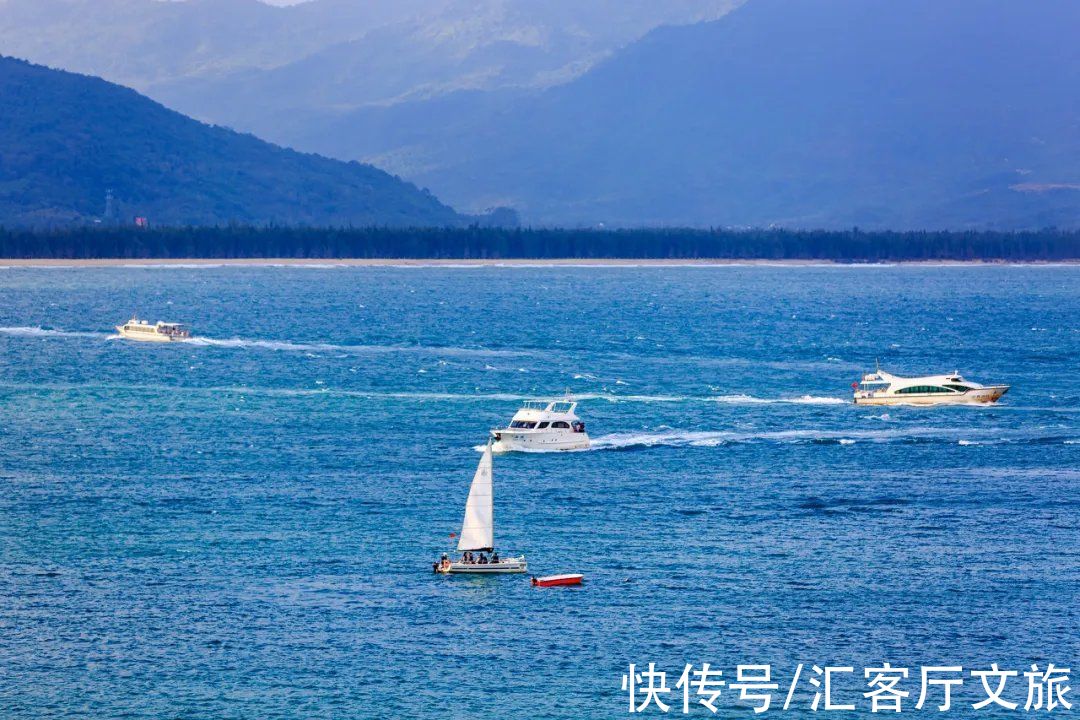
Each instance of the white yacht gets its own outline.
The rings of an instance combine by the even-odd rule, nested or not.
[[[145,320],[140,320],[134,315],[129,321],[120,326],[116,326],[116,330],[122,338],[139,341],[152,342],[170,342],[190,339],[191,335],[186,325],[179,323],[161,322],[151,325]]]
[[[584,424],[575,413],[577,403],[569,398],[560,400],[529,400],[515,413],[508,427],[491,430],[491,435],[494,440],[493,448],[494,452],[527,451],[558,451],[587,449],[591,445]]]
[[[1010,388],[1006,385],[985,386],[964,379],[957,370],[952,374],[907,378],[893,375],[878,368],[875,372],[864,375],[861,382],[853,383],[855,404],[874,405],[897,405],[901,404],[924,405],[953,404],[987,404],[997,402]]]
[[[489,440],[474,475],[470,488],[457,547],[463,556],[454,561],[446,554],[433,564],[433,572],[445,574],[478,574],[483,575],[524,573],[528,567],[524,556],[500,558],[494,550],[493,483],[493,467],[492,444]]]

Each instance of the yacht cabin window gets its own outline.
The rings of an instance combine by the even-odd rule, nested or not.
[[[919,394],[942,393],[950,393],[955,391],[945,387],[935,386],[912,386],[897,390],[897,394]]]
[[[570,425],[564,421],[557,421],[551,423],[551,427],[554,428],[565,429],[569,429]]]

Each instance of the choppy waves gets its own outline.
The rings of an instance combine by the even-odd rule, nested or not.
[[[283,397],[327,397],[336,396],[361,398],[456,402],[468,403],[486,401],[512,402],[516,403],[535,398],[534,394],[498,392],[475,392],[469,393],[411,390],[391,391],[323,387],[313,388],[275,388],[252,386],[207,387],[193,386],[151,386],[94,384],[90,385],[48,383],[34,386],[18,385],[19,390],[34,390],[69,391],[114,389],[122,392],[170,393],[225,393],[254,396]],[[721,402],[725,404],[765,405],[770,404],[820,405],[847,405],[846,401],[836,398],[817,398],[771,399],[746,396],[732,396],[720,401],[713,397],[701,396],[594,393],[575,393],[570,397],[576,401],[598,401],[616,404],[623,403],[700,403]]]
[[[777,369],[836,370],[835,357],[826,362],[806,361],[774,362],[741,357],[721,357],[690,355],[674,352],[660,356],[641,356],[621,350],[602,350],[555,346],[479,347],[430,345],[395,343],[336,343],[316,339],[220,337],[196,336],[173,344],[190,347],[306,353],[379,354],[408,353],[438,356],[493,358],[534,358],[549,362],[555,359],[567,364],[581,363],[584,357],[591,361],[622,359],[648,363],[660,361],[700,365],[772,367]],[[116,333],[76,331],[25,326],[0,328],[0,335],[105,339],[119,337]],[[599,375],[575,369],[571,373],[572,379],[581,382],[602,382]],[[773,402],[768,399],[756,399],[743,395],[715,397],[716,402]],[[815,402],[813,397],[787,399],[785,402]],[[628,385],[624,379],[610,379],[609,384]],[[835,398],[823,402],[836,402]]]

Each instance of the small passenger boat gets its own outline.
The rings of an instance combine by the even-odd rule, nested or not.
[[[134,315],[128,322],[115,328],[122,338],[131,340],[147,342],[165,342],[180,341],[190,339],[191,335],[187,326],[180,323],[164,322],[160,321],[152,325],[145,320],[140,320]]]
[[[589,449],[590,441],[585,429],[585,425],[575,413],[577,402],[567,398],[560,400],[529,400],[515,413],[508,427],[491,430],[491,435],[494,441],[493,448],[495,452],[528,451],[559,451]]]
[[[532,577],[531,581],[533,586],[542,587],[569,586],[581,585],[584,576],[580,574],[563,574],[561,575],[556,575],[540,577]]]
[[[489,439],[474,476],[467,500],[463,522],[457,548],[463,555],[457,560],[453,560],[445,553],[433,566],[433,572],[445,574],[474,574],[481,575],[523,573],[528,569],[525,557],[499,558],[494,548],[493,517],[493,468],[492,443]]]
[[[874,373],[865,374],[859,382],[852,383],[854,394],[853,400],[855,404],[872,405],[897,405],[902,404],[925,405],[956,404],[987,404],[997,402],[1009,389],[1008,385],[986,386],[964,379],[957,370],[952,374],[906,378],[890,374],[878,368]]]

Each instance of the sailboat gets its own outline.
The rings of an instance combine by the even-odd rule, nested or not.
[[[505,574],[526,572],[527,566],[524,556],[513,558],[500,558],[494,550],[492,460],[492,441],[489,439],[473,478],[466,504],[463,522],[457,548],[462,554],[461,558],[453,560],[445,553],[433,566],[434,572],[448,574]]]

